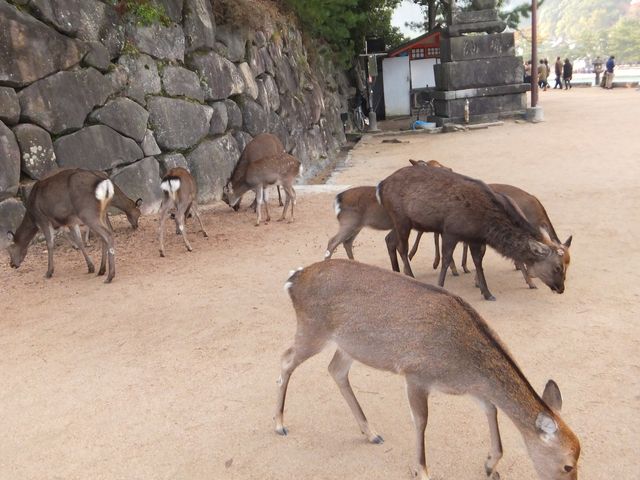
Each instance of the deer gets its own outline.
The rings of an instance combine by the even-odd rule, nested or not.
[[[276,135],[269,133],[262,133],[253,138],[245,147],[239,159],[231,178],[232,181],[238,181],[245,176],[248,165],[265,157],[281,154],[286,152],[285,148],[281,141]],[[279,184],[277,188],[279,202],[279,206],[283,206]],[[257,204],[257,199],[254,200],[251,206],[255,212]],[[240,200],[233,207],[236,212],[240,207]]]
[[[69,228],[74,243],[79,247],[87,265],[88,273],[94,273],[95,267],[85,249],[80,232],[79,225],[85,225],[99,237],[102,242],[102,257],[98,276],[106,274],[106,262],[108,258],[108,274],[104,283],[110,283],[115,275],[115,253],[112,232],[107,222],[106,211],[114,195],[115,190],[114,185],[110,179],[91,171],[79,169],[64,170],[36,182],[27,199],[26,212],[21,223],[15,233],[10,231],[6,233],[10,243],[8,247],[11,268],[19,268],[27,254],[30,243],[39,230],[44,234],[48,252],[48,267],[45,277],[50,279],[54,272],[53,254],[55,230],[65,227]]]
[[[438,282],[438,286],[444,286],[446,272],[452,260],[453,250],[459,241],[467,242],[476,268],[476,277],[483,297],[487,300],[496,300],[488,288],[482,267],[485,245],[489,245],[504,256],[524,265],[530,275],[539,277],[554,293],[564,293],[566,274],[570,259],[568,249],[570,239],[563,245],[551,239],[545,229],[536,229],[507,197],[494,191],[482,181],[439,168],[422,168],[406,167],[397,171],[378,184],[376,192],[378,200],[384,207],[393,221],[394,229],[386,238],[387,246],[393,270],[400,271],[395,251],[401,255],[405,275],[413,276],[408,257],[408,237],[411,229],[442,234],[442,244],[443,260]]]
[[[351,188],[336,195],[334,202],[334,210],[340,226],[338,233],[330,239],[325,254],[325,259],[330,259],[338,245],[342,244],[349,259],[353,260],[353,241],[364,227],[385,231],[391,230],[394,226],[384,207],[377,202],[374,186],[362,186]],[[411,165],[441,168],[449,168],[434,160],[425,161],[409,159]],[[451,268],[454,275],[458,275],[455,265],[452,263]],[[418,237],[414,248],[417,250]]]
[[[282,354],[274,421],[276,433],[283,436],[289,434],[283,419],[286,394],[291,375],[300,364],[320,352],[330,343],[338,346],[328,368],[352,412],[361,431],[370,443],[381,444],[384,440],[369,423],[350,385],[349,370],[354,360],[373,368],[403,375],[416,434],[416,459],[413,474],[422,480],[429,479],[425,456],[425,432],[427,424],[429,394],[438,391],[449,394],[472,396],[480,403],[487,417],[491,442],[490,451],[484,465],[487,476],[494,480],[499,479],[497,468],[503,452],[497,417],[498,408],[509,417],[521,433],[539,478],[546,480],[577,480],[580,445],[578,438],[561,418],[562,396],[556,382],[549,379],[541,397],[537,394],[503,343],[482,317],[463,299],[442,289],[390,271],[353,261],[335,259],[319,262],[292,272],[285,285],[296,313],[297,325],[293,345]]]
[[[554,228],[542,203],[533,195],[517,187],[505,184],[496,184],[492,183],[487,185],[494,191],[505,196],[515,204],[515,206],[535,228],[545,230],[553,242],[558,244],[562,244],[565,250],[564,261],[568,269],[570,258],[570,254],[569,250],[572,240],[572,235],[563,243],[559,238]],[[516,269],[521,272],[525,281],[531,290],[537,288],[527,270],[526,265],[520,262],[515,262]],[[434,270],[438,267],[440,259],[439,234],[435,232],[434,237],[436,254],[433,265]],[[470,273],[467,267],[468,246],[465,242],[464,246],[461,265],[465,273]],[[416,253],[422,232],[419,232],[413,247],[409,254],[410,261]],[[454,267],[453,260],[451,266]]]
[[[160,186],[164,194],[159,213],[159,251],[161,257],[165,257],[164,234],[165,224],[170,208],[176,208],[175,219],[177,232],[182,236],[187,251],[191,252],[192,248],[186,234],[184,225],[186,217],[191,211],[198,221],[204,237],[209,237],[205,229],[198,211],[197,200],[197,185],[192,175],[185,169],[181,167],[176,167],[169,170],[163,177],[161,181]]]
[[[262,206],[264,205],[266,216],[265,223],[271,220],[268,208],[266,188],[271,185],[279,185],[283,187],[286,195],[282,215],[278,221],[285,221],[287,208],[291,203],[291,216],[289,222],[294,222],[294,207],[296,199],[296,195],[293,185],[296,177],[302,173],[303,168],[300,162],[293,156],[284,152],[279,154],[261,158],[248,165],[244,175],[230,179],[223,189],[223,201],[234,209],[247,191],[251,190],[255,191],[257,202],[257,217],[255,226],[260,226],[262,219]]]

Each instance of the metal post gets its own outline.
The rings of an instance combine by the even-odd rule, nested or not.
[[[531,108],[536,107],[538,102],[538,65],[537,42],[537,0],[532,0],[531,18],[532,34],[531,36],[532,40],[532,51],[531,92]]]

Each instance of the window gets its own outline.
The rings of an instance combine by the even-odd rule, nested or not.
[[[432,47],[427,49],[427,56],[430,57],[439,57],[440,55],[440,49],[436,47]]]
[[[418,59],[425,58],[425,49],[423,48],[414,48],[413,50],[412,48],[411,55],[412,59]]]

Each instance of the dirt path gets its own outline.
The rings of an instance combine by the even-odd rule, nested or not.
[[[413,434],[402,378],[355,365],[351,381],[369,419],[386,440],[382,447],[366,444],[326,369],[331,354],[328,350],[299,368],[291,382],[286,419],[291,434],[285,439],[273,434],[272,418],[280,353],[291,343],[296,319],[282,287],[289,269],[321,259],[329,237],[336,232],[331,193],[308,193],[299,198],[296,223],[252,227],[253,215],[216,205],[203,216],[211,237],[204,239],[189,226],[194,252],[186,253],[180,239],[170,234],[165,259],[158,258],[154,218],[143,218],[139,232],[131,232],[122,221],[117,222],[117,277],[110,287],[85,272],[81,255],[63,246],[57,253],[55,278],[45,281],[46,257],[43,244],[33,247],[19,271],[11,270],[4,255],[0,267],[0,479],[275,479],[408,478],[413,452]],[[530,291],[509,263],[491,251],[486,258],[487,280],[498,302],[482,301],[470,275],[447,279],[447,287],[470,301],[499,333],[534,386],[541,389],[548,377],[558,381],[564,396],[564,417],[582,440],[581,479],[637,479],[637,449],[640,444],[640,341],[638,280],[640,220],[638,115],[640,92],[592,89],[543,94],[547,122],[537,125],[511,123],[490,130],[441,135],[400,137],[410,143],[382,145],[380,137],[366,140],[353,153],[351,166],[332,179],[337,184],[374,184],[411,158],[438,159],[456,170],[492,182],[512,183],[537,194],[545,205],[561,238],[574,235],[566,293],[557,296],[545,287]],[[427,433],[428,462],[434,479],[481,479],[489,440],[483,412],[469,399],[434,394]],[[501,414],[505,454],[500,470],[503,479],[535,479],[523,442],[512,424]],[[388,268],[382,232],[362,232],[356,243],[356,258]],[[414,262],[417,277],[435,283],[437,273],[430,268],[433,252],[429,236]]]

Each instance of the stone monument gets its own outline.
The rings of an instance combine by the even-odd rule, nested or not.
[[[434,66],[436,83],[436,90],[432,93],[435,109],[435,120],[438,125],[449,123],[463,123],[465,119],[465,108],[467,104],[469,123],[476,123],[497,120],[501,118],[520,115],[526,113],[526,92],[531,86],[523,83],[524,71],[522,58],[515,56],[514,34],[510,32],[502,33],[507,25],[499,18],[496,8],[496,0],[473,0],[472,4],[474,9],[470,11],[459,11],[453,0],[450,4],[447,29],[441,39],[441,63]]]

